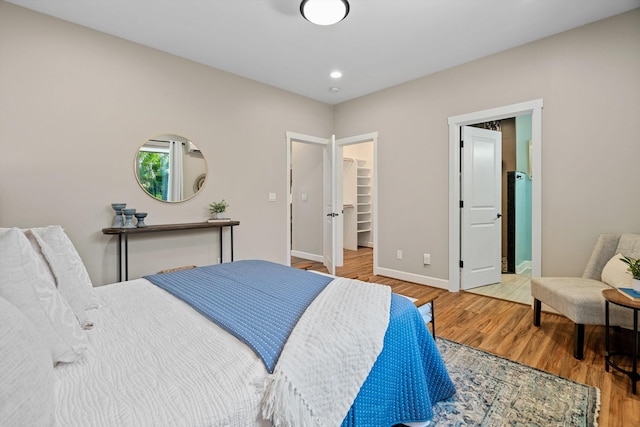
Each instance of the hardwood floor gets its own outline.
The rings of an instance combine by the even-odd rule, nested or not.
[[[573,358],[573,323],[562,316],[543,312],[541,327],[533,327],[531,306],[464,292],[452,293],[444,290],[380,276],[373,276],[371,249],[363,248],[357,251],[345,251],[345,265],[337,270],[337,276],[350,277],[391,286],[394,292],[419,299],[431,293],[439,295],[435,302],[436,333],[440,337],[477,348],[544,371],[597,387],[601,390],[601,407],[599,419],[599,427],[640,426],[640,395],[631,394],[631,383],[628,377],[617,372],[606,372],[604,368],[604,327],[586,325],[584,358],[581,362]],[[327,272],[323,264],[292,258],[292,266]],[[629,335],[619,331],[613,339],[628,345],[630,341]]]
[[[489,296],[510,301],[526,304],[532,304],[532,299],[530,291],[531,271],[520,274],[501,274],[501,279],[500,283],[492,284],[478,287],[467,291],[475,294]]]

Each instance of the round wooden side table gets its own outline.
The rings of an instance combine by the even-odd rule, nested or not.
[[[632,385],[632,393],[636,395],[636,382],[640,379],[640,375],[637,371],[638,355],[638,313],[640,310],[640,302],[634,301],[623,295],[616,289],[609,289],[601,291],[605,300],[605,369],[608,373],[610,367],[611,367],[626,375],[631,379]],[[610,358],[613,356],[620,355],[621,353],[610,352],[609,347],[609,305],[610,303],[633,310],[633,332],[632,357],[632,368],[630,371],[622,368]]]

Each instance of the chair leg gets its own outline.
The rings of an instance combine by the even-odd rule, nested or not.
[[[534,299],[533,316],[533,325],[538,327],[540,326],[541,316],[541,301],[537,299]]]
[[[584,324],[575,324],[574,331],[574,340],[575,344],[574,351],[574,359],[582,360],[584,356]]]

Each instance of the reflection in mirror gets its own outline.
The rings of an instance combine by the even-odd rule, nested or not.
[[[189,140],[181,136],[170,134],[156,136],[146,141],[137,151],[134,165],[136,178],[142,189],[152,197],[158,200],[170,202],[181,202],[189,199],[199,192],[206,180],[207,167],[206,162],[199,148]]]

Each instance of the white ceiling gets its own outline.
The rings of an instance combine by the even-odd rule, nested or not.
[[[300,0],[6,0],[12,3],[277,87],[331,104],[338,103],[467,62],[639,7],[640,0],[350,0],[351,10],[347,18],[334,26],[322,27],[306,22],[299,13]],[[328,76],[333,69],[343,71],[343,77],[336,81]],[[329,87],[340,87],[339,92],[330,92]]]

